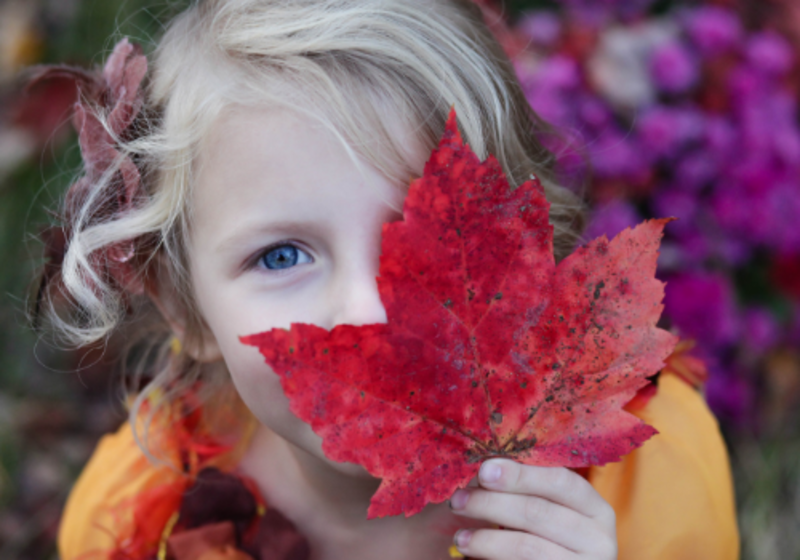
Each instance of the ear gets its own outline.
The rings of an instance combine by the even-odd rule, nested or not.
[[[163,255],[159,254],[153,259],[153,263],[148,272],[145,284],[145,291],[180,343],[180,347],[184,353],[197,362],[202,363],[209,363],[221,361],[223,357],[219,346],[214,335],[202,319],[192,321],[186,308],[176,289],[176,285],[173,281]],[[200,323],[194,326],[189,323]]]

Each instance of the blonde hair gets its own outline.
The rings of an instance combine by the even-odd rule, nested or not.
[[[583,207],[577,198],[552,180],[553,156],[538,143],[536,135],[546,128],[530,108],[515,77],[513,67],[483,21],[479,7],[466,0],[202,0],[173,20],[156,50],[149,80],[146,108],[133,140],[118,139],[120,152],[138,162],[148,195],[143,203],[119,217],[96,219],[93,208],[107,198],[110,172],[94,186],[75,212],[60,281],[77,311],[55,324],[73,342],[83,344],[102,339],[123,322],[131,308],[148,309],[146,298],[134,301],[93,269],[90,255],[110,244],[128,239],[151,239],[144,258],[139,259],[141,275],[153,274],[155,260],[165,263],[157,273],[168,274],[190,322],[186,336],[196,336],[203,322],[194,305],[185,256],[191,219],[191,188],[203,137],[227,106],[281,104],[303,112],[323,107],[313,115],[338,134],[350,150],[398,184],[407,184],[412,173],[404,149],[382,115],[391,114],[407,125],[428,152],[436,146],[451,106],[456,108],[463,137],[482,159],[491,153],[498,159],[514,187],[536,174],[543,182],[551,208],[557,258],[563,258],[573,247],[581,231]],[[173,362],[159,372],[140,395],[139,403],[157,388],[176,396],[203,373],[184,356],[179,367],[164,352],[168,329],[162,325],[155,335],[161,362]],[[160,251],[165,258],[152,259]]]

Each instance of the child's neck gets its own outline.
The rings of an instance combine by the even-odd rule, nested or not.
[[[445,560],[449,558],[448,550],[454,531],[466,523],[451,514],[446,504],[430,506],[421,513],[410,518],[400,516],[366,521],[366,514],[370,498],[378,486],[378,480],[354,477],[336,471],[324,462],[291,444],[264,427],[259,426],[240,466],[244,473],[256,481],[269,504],[294,522],[300,532],[310,541],[313,560],[407,560],[412,558],[422,560]]]

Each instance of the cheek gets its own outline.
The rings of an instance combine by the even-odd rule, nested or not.
[[[275,429],[274,425],[289,417],[294,418],[289,409],[289,403],[282,390],[279,377],[265,362],[258,350],[252,347],[244,345],[237,340],[229,342],[221,344],[221,350],[228,369],[239,394],[245,403],[259,420],[270,428]]]

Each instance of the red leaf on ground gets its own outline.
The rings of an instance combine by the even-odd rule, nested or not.
[[[499,455],[533,465],[582,467],[616,461],[657,432],[622,409],[662,366],[677,339],[655,326],[662,310],[663,284],[654,278],[660,238],[667,220],[651,220],[621,233],[610,243],[604,236],[582,247],[556,267],[546,199],[537,179],[512,190],[493,156],[483,163],[462,142],[453,112],[440,145],[426,165],[424,176],[411,184],[404,206],[404,221],[384,224],[379,289],[389,323],[361,326],[340,325],[329,331],[305,323],[242,338],[244,343],[257,346],[280,378],[293,412],[323,437],[323,451],[332,460],[359,463],[383,482],[372,499],[368,517],[418,513],[427,503],[444,501],[475,476],[482,461]]]

